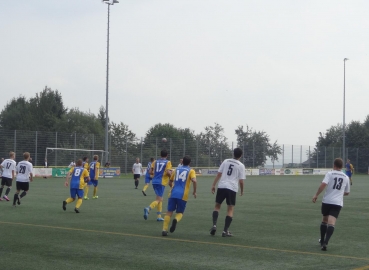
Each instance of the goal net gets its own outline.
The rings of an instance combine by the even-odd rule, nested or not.
[[[101,163],[103,162],[107,152],[103,150],[78,149],[60,148],[52,148],[48,147],[46,148],[45,159],[47,160],[48,166],[61,166],[65,167],[70,165],[72,163],[70,162],[75,162],[79,159],[83,159],[85,157],[89,158],[89,162],[92,162],[94,154],[99,156],[99,160]]]

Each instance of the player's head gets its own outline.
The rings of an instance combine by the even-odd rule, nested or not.
[[[23,153],[24,160],[29,160],[30,158],[30,153],[28,152],[24,152],[26,153]]]
[[[93,158],[96,162],[99,158],[99,156],[98,155],[94,155]]]
[[[166,158],[168,155],[168,153],[166,149],[162,149],[164,150],[161,150],[161,156],[162,158]]]
[[[155,160],[152,156],[152,158],[150,158],[150,161],[153,162]]]
[[[14,159],[15,157],[15,153],[11,151],[10,153],[9,151],[9,158]]]
[[[343,166],[343,160],[340,158],[336,158],[334,161],[334,169],[341,170]]]
[[[136,163],[139,163],[139,160],[141,159],[137,158],[136,159]]]
[[[191,162],[191,160],[190,156],[186,156],[182,159],[181,159],[183,163],[184,166],[188,166]]]
[[[78,167],[82,166],[83,161],[81,160],[83,159],[78,159],[76,163],[77,168]]]
[[[351,160],[347,159],[347,163],[350,163],[350,161]]]
[[[183,159],[180,159],[180,164],[183,164]]]
[[[85,162],[89,159],[87,157],[83,157],[83,162]]]
[[[234,151],[234,158],[236,159],[240,159],[242,155],[243,154],[242,149],[238,148],[235,148]]]

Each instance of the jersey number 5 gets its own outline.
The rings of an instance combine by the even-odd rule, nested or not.
[[[336,179],[338,178],[334,178],[335,183],[334,184],[333,189],[341,190],[343,180],[342,178]]]
[[[227,174],[228,176],[232,175],[234,165],[232,164],[230,164],[228,169]]]

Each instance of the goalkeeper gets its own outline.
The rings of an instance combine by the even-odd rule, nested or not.
[[[63,208],[64,212],[66,209],[66,205],[74,201],[77,195],[78,199],[76,203],[75,209],[74,209],[76,213],[79,213],[79,209],[82,203],[83,193],[84,195],[83,187],[84,189],[85,182],[90,180],[88,171],[84,168],[82,166],[82,161],[80,158],[76,163],[76,167],[72,167],[68,173],[66,177],[65,186],[68,187],[69,185],[69,179],[70,181],[70,197],[64,201],[63,202]]]

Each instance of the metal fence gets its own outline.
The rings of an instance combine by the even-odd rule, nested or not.
[[[241,160],[247,168],[265,167],[270,168],[331,168],[335,158],[342,156],[342,147],[322,147],[318,148],[311,146],[280,144],[281,150],[277,160],[271,160],[268,151],[265,147],[256,144],[248,145],[239,145],[235,142],[230,142],[223,144],[213,144],[196,139],[189,140],[174,138],[168,138],[164,143],[161,138],[143,138],[133,141],[126,141],[120,138],[109,138],[109,160],[112,166],[120,166],[123,173],[130,172],[136,157],[140,158],[144,166],[150,158],[160,156],[161,149],[165,148],[169,154],[169,158],[175,166],[179,163],[179,159],[186,155],[190,155],[192,160],[191,165],[195,167],[218,167],[224,159],[232,157],[232,148],[239,147],[243,149],[244,154]],[[104,150],[104,135],[34,131],[12,131],[0,129],[0,157],[6,158],[10,150],[16,152],[16,161],[22,160],[22,152],[30,152],[35,166],[43,166],[47,147],[56,148],[66,148],[96,150]],[[70,162],[87,155],[90,159],[94,153],[81,151],[64,151],[57,150],[48,152],[48,165],[53,166],[68,166]],[[363,148],[346,148],[346,155],[351,161],[357,172],[368,173],[369,149]]]

